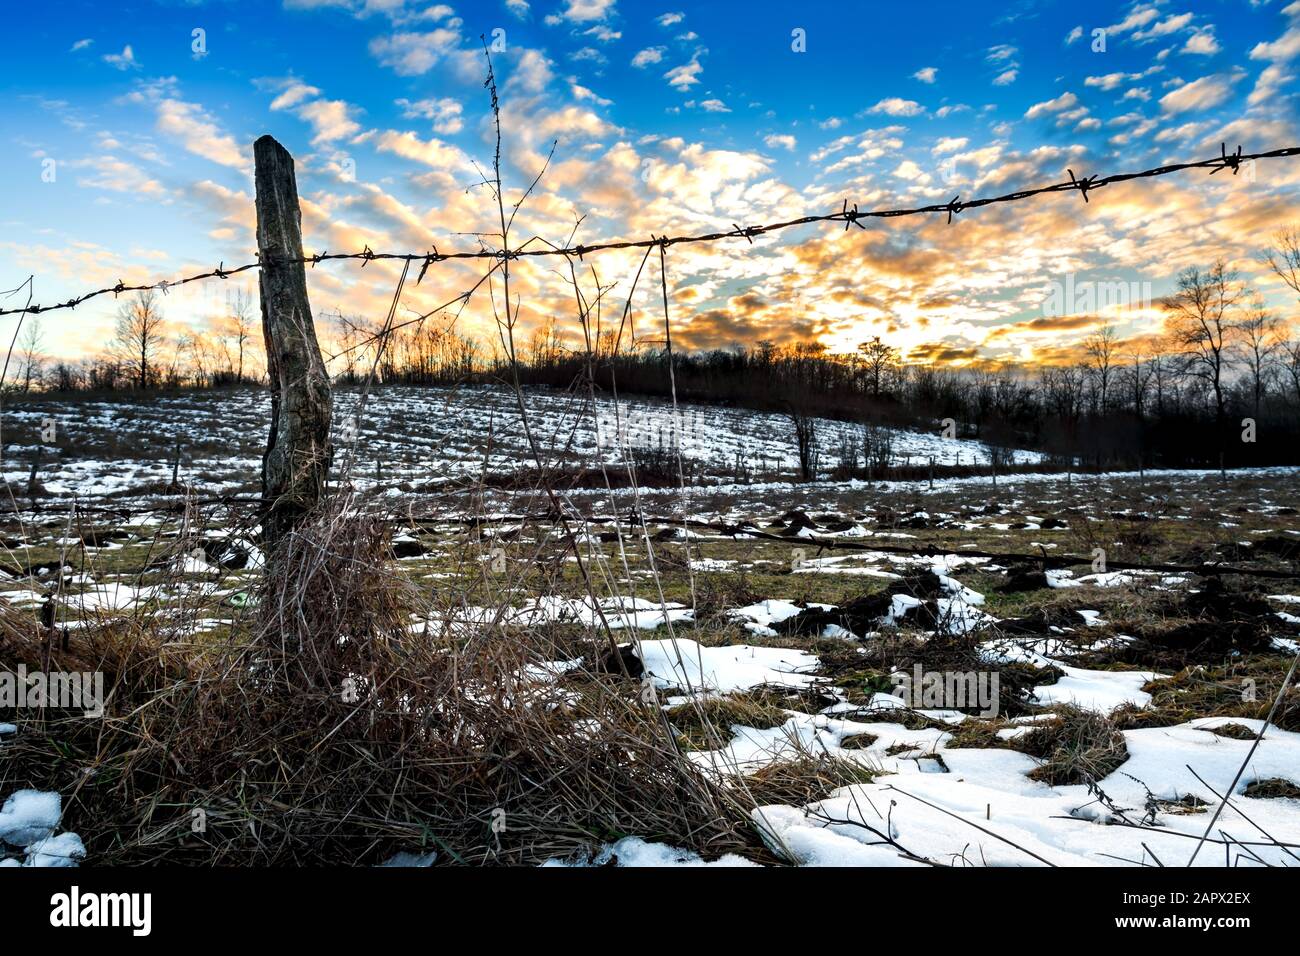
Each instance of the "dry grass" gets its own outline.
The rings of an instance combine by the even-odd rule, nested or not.
[[[216,646],[168,645],[140,621],[81,630],[66,651],[48,648],[31,624],[0,616],[0,657],[10,666],[103,672],[109,697],[105,718],[25,718],[0,770],[0,791],[30,786],[64,794],[66,828],[79,831],[99,864],[298,865],[377,862],[396,849],[437,849],[444,863],[533,862],[632,834],[713,855],[758,847],[742,797],[684,760],[658,708],[642,702],[639,682],[596,672],[563,684],[530,676],[525,668],[556,657],[545,633],[485,626],[462,632],[443,626],[411,629],[412,615],[428,613],[427,603],[393,563],[384,522],[350,513],[342,503],[295,533],[271,559],[278,572],[261,587],[257,627]],[[193,831],[200,810],[206,828]]]
[[[1142,688],[1153,696],[1151,703],[1145,709],[1127,705],[1118,709],[1111,717],[1121,729],[1170,726],[1201,717],[1233,717],[1265,719],[1279,691],[1291,661],[1290,657],[1277,654],[1256,656],[1219,667],[1187,667],[1167,678],[1150,682]],[[1293,684],[1287,691],[1274,717],[1273,724],[1283,730],[1300,731],[1300,688]]]
[[[797,759],[774,762],[745,777],[744,783],[755,804],[761,806],[779,804],[799,807],[825,798],[832,791],[840,787],[871,783],[877,772],[856,762],[823,754],[819,755],[807,754]]]
[[[1103,779],[1125,762],[1128,755],[1123,735],[1105,715],[1069,706],[1057,706],[1053,719],[1034,724],[1030,730],[1010,742],[1011,747],[1044,761],[1029,774],[1030,778],[1055,786],[1086,783]]]
[[[1247,785],[1243,793],[1247,797],[1272,799],[1283,798],[1300,800],[1300,788],[1289,780],[1278,778],[1263,779],[1254,781]]]
[[[762,694],[730,694],[722,697],[709,698],[702,701],[682,704],[667,710],[666,715],[677,734],[683,748],[691,750],[714,749],[729,742],[731,737],[730,728],[736,725],[761,730],[779,727],[787,721],[788,715],[783,709],[768,702]]]

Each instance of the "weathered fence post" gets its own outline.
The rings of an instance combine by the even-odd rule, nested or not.
[[[262,466],[263,528],[266,545],[270,548],[320,503],[324,493],[332,452],[328,437],[332,405],[329,379],[319,349],[306,288],[301,235],[301,220],[293,158],[272,136],[264,135],[254,143],[257,233],[261,269],[259,279],[261,311],[272,399],[272,419]]]

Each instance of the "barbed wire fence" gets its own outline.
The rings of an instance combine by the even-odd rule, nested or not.
[[[1121,173],[1080,177],[1068,168],[1069,180],[993,196],[962,200],[959,193],[946,203],[900,208],[861,209],[845,200],[840,211],[753,226],[734,225],[731,230],[692,234],[573,244],[558,248],[535,237],[515,248],[441,252],[435,243],[428,252],[375,252],[367,246],[358,252],[332,253],[327,251],[276,261],[276,265],[316,265],[327,262],[360,262],[362,268],[372,262],[390,261],[421,265],[415,281],[417,286],[434,263],[458,260],[486,260],[505,261],[558,256],[580,258],[603,251],[648,249],[740,239],[751,242],[756,237],[804,225],[842,223],[846,231],[853,226],[865,229],[865,220],[944,215],[950,225],[958,214],[986,207],[1009,204],[1051,194],[1077,193],[1088,203],[1091,195],[1106,186],[1200,169],[1214,174],[1228,170],[1235,176],[1251,162],[1300,156],[1300,146],[1279,148],[1255,153],[1243,153],[1241,145],[1229,153],[1224,142],[1219,156]],[[44,313],[71,309],[103,295],[156,290],[166,293],[168,289],[210,279],[225,279],[263,267],[261,259],[228,268],[223,261],[211,270],[172,280],[165,279],[143,284],[127,284],[122,281],[49,305],[26,303],[22,308],[0,308],[0,316]]]

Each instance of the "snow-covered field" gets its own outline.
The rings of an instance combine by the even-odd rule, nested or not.
[[[351,475],[356,486],[434,483],[486,474],[506,474],[536,465],[528,438],[530,433],[546,466],[619,464],[631,449],[671,449],[678,440],[684,457],[714,484],[746,472],[758,481],[793,477],[799,465],[792,424],[783,415],[704,405],[681,404],[675,412],[670,403],[654,400],[597,398],[538,389],[526,390],[526,425],[513,392],[495,387],[451,388],[393,386],[372,389],[362,405],[359,391],[336,391],[333,428],[337,471],[352,459]],[[266,391],[248,389],[136,400],[38,403],[6,408],[3,414],[4,479],[22,494],[39,447],[38,477],[48,494],[56,496],[146,495],[170,481],[178,446],[182,460],[177,479],[203,493],[227,493],[256,487],[269,416],[269,399]],[[990,449],[980,441],[943,438],[937,423],[933,432],[888,429],[895,463],[988,466]],[[816,421],[824,467],[831,467],[840,436],[854,427],[828,420]],[[1017,451],[1012,460],[1031,464],[1042,459],[1036,452]]]
[[[1239,707],[1246,680],[1268,688],[1300,647],[1299,488],[1294,469],[1073,476],[1016,472],[907,482],[797,481],[793,430],[782,416],[645,401],[591,409],[580,399],[543,391],[528,394],[528,424],[549,465],[619,463],[618,429],[643,449],[670,443],[673,426],[709,481],[689,487],[609,491],[595,483],[561,491],[571,524],[539,521],[505,489],[487,504],[454,495],[415,516],[404,508],[440,480],[528,467],[528,445],[513,394],[490,390],[382,389],[370,394],[355,445],[357,484],[385,488],[399,567],[432,595],[427,613],[411,615],[410,639],[460,641],[495,632],[563,632],[570,648],[601,633],[623,644],[641,682],[626,689],[678,714],[775,696],[762,721],[723,720],[709,744],[684,751],[698,771],[742,792],[762,772],[816,757],[854,766],[862,781],[819,790],[811,800],[756,801],[749,832],[779,858],[798,865],[1178,865],[1187,863],[1224,795],[1230,796],[1195,862],[1199,865],[1300,865],[1300,735],[1293,721],[1268,727],[1252,754],[1261,719]],[[6,527],[0,602],[26,616],[57,591],[56,623],[72,633],[126,616],[144,617],[159,640],[190,647],[246,626],[264,561],[255,527],[233,527],[220,507],[189,527],[175,514],[94,512],[75,528],[67,526],[67,498],[112,495],[127,505],[161,503],[180,441],[180,480],[201,493],[255,491],[268,409],[261,393],[251,391],[4,411],[5,475],[25,512]],[[77,793],[0,780],[0,866],[72,865],[112,840],[77,814]],[[968,705],[920,706],[878,686],[898,675],[888,654],[924,654],[960,645],[988,672],[1033,674],[1015,713],[987,715]],[[1048,782],[1041,771],[1060,758],[1022,745],[1040,729],[1085,714],[1113,729],[1119,755],[1091,779]],[[749,865],[742,855],[711,860],[637,833],[552,864]],[[916,432],[892,433],[895,457],[988,463],[987,447]],[[570,650],[530,660],[517,677],[551,690],[588,661]],[[1170,704],[1171,688],[1192,674],[1195,686],[1226,686],[1231,699],[1199,712]],[[25,490],[37,431],[56,419],[38,466],[43,511],[26,509]],[[356,394],[340,395],[335,419],[341,466],[347,460]],[[1260,568],[1275,576],[1222,583],[1205,566]],[[0,755],[26,732],[22,719],[0,726]],[[576,578],[579,554],[600,592],[589,596]],[[1107,568],[1106,561],[1160,564],[1162,569]],[[413,850],[400,860],[431,863],[437,855]],[[819,422],[827,446],[843,425]]]

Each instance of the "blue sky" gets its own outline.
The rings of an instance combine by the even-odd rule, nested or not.
[[[1300,53],[1300,3],[1201,0],[1191,3],[648,3],[625,0],[544,0],[442,5],[401,1],[141,2],[28,5],[9,12],[0,165],[4,231],[0,241],[0,287],[9,288],[35,273],[35,299],[46,302],[121,279],[162,278],[252,258],[251,140],[270,131],[297,157],[308,248],[410,250],[474,246],[491,221],[488,196],[473,184],[491,158],[481,34],[498,45],[508,186],[527,184],[558,139],[553,165],[520,220],[521,233],[564,241],[580,217],[580,241],[727,227],[835,210],[845,198],[865,206],[923,204],[1060,180],[1066,167],[1097,174],[1216,154],[1221,139],[1251,151],[1296,144],[1294,69]],[[676,318],[689,345],[815,338],[839,350],[878,333],[922,357],[1060,358],[1105,316],[1044,316],[1042,302],[1051,282],[1125,279],[1167,292],[1178,270],[1224,254],[1284,313],[1292,305],[1253,263],[1270,230],[1293,220],[1299,164],[1277,162],[1235,182],[1198,176],[1116,189],[1090,205],[1050,198],[1028,210],[981,212],[949,228],[939,220],[884,224],[865,233],[807,229],[741,246],[675,251],[670,261]],[[312,273],[314,308],[379,317],[392,293],[393,270],[336,266]],[[108,335],[113,303],[101,300],[70,319],[50,315],[46,329],[56,352],[93,352]],[[541,267],[518,278],[525,326],[565,313],[572,294]],[[221,311],[226,285],[214,283],[168,302],[170,319],[199,326]],[[404,300],[403,309],[427,309],[474,280],[473,268],[445,266]],[[1155,310],[1139,307],[1111,317],[1134,338],[1158,332]],[[628,284],[636,262],[611,253],[591,282]],[[460,317],[468,329],[492,327],[486,300]]]

